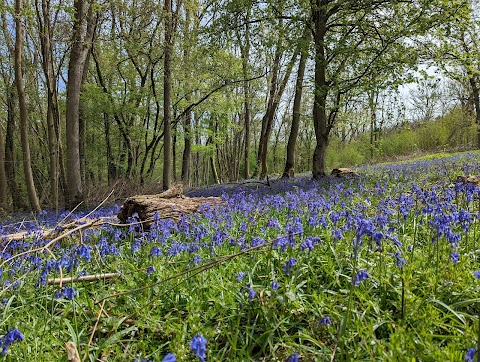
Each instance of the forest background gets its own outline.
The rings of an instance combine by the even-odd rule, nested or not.
[[[476,1],[414,0],[312,0],[308,1],[202,0],[73,0],[0,1],[0,207],[6,211],[72,208],[112,188],[132,192],[136,186],[149,185],[155,189],[165,189],[178,180],[191,187],[277,174],[286,177],[309,170],[316,179],[326,175],[330,167],[353,166],[418,152],[480,148],[480,10]],[[407,84],[414,85],[406,98]]]

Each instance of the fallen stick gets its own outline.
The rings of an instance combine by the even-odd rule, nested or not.
[[[67,357],[69,362],[81,362],[77,349],[75,342],[69,341],[67,342],[66,343]]]
[[[76,277],[60,278],[48,279],[46,284],[50,285],[67,284],[75,282],[88,282],[102,280],[106,280],[119,278],[122,275],[119,273],[103,273],[105,274],[100,274],[81,276]]]

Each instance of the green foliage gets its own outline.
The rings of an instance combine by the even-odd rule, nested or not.
[[[74,341],[86,360],[132,361],[143,358],[159,361],[169,352],[174,352],[178,361],[194,361],[188,342],[199,332],[207,339],[207,360],[249,361],[254,360],[284,361],[296,351],[304,361],[392,360],[403,361],[406,355],[422,361],[461,361],[467,348],[476,345],[480,283],[471,274],[478,269],[478,200],[470,197],[467,189],[450,188],[450,175],[438,176],[443,169],[479,171],[478,154],[460,154],[449,158],[421,160],[405,165],[363,168],[361,178],[329,180],[321,184],[300,179],[289,181],[276,190],[254,195],[247,188],[235,194],[234,206],[244,203],[240,209],[217,215],[217,211],[191,217],[176,223],[160,223],[155,235],[113,228],[85,231],[59,243],[53,250],[58,259],[54,259],[46,252],[3,265],[1,278],[0,335],[13,326],[25,332],[25,341],[11,346],[6,359],[13,361],[33,360],[40,361],[65,360],[65,341]],[[60,286],[36,284],[45,267],[31,268],[35,257],[61,262],[63,275],[53,268],[48,277],[74,277],[85,270],[90,273],[122,272],[119,279],[73,283],[77,293],[73,300],[54,297]],[[270,247],[298,221],[303,231],[290,234],[284,247]],[[367,269],[370,277],[356,286],[352,283],[358,270]],[[384,236],[361,234],[364,221]],[[445,226],[460,238],[453,245],[446,234],[438,234]],[[91,246],[89,262],[75,247]],[[469,221],[454,220],[460,210],[471,213]],[[434,226],[442,212],[449,218],[437,230]],[[318,236],[319,240],[310,250],[301,243]],[[296,258],[296,264],[285,273],[285,262]],[[319,324],[320,319],[328,316],[332,324]],[[453,251],[460,253],[458,262],[451,261]],[[249,249],[259,237],[265,243]],[[343,230],[343,237],[335,237],[335,230]],[[26,239],[19,247],[32,246]],[[279,288],[272,288],[271,281],[279,282]],[[398,254],[406,264],[398,265]],[[245,274],[241,281],[237,277],[241,271]]]
[[[476,126],[472,117],[459,108],[455,108],[447,114],[432,121],[419,122],[381,132],[377,148],[372,151],[369,134],[360,135],[352,141],[342,142],[336,137],[332,138],[327,154],[327,163],[330,168],[356,166],[367,163],[391,160],[424,153],[435,153],[439,151],[450,151],[470,149],[475,148],[476,140]]]

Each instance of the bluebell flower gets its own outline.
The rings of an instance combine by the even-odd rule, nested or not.
[[[470,348],[467,352],[464,358],[466,362],[475,362],[475,358],[476,350],[475,348]]]
[[[402,252],[398,251],[394,254],[394,256],[396,259],[396,265],[400,268],[401,268],[406,264],[406,260],[405,259],[401,257],[401,253]]]
[[[76,290],[72,287],[65,287],[56,293],[55,297],[56,299],[63,298],[67,299],[68,300],[73,300],[76,294],[77,294]]]
[[[272,290],[277,290],[280,286],[280,285],[277,281],[273,281],[272,280],[271,285]]]
[[[201,362],[205,362],[206,354],[206,347],[207,341],[201,334],[197,334],[197,335],[193,337],[190,343],[190,347],[191,349],[194,353],[196,357],[198,357]]]
[[[172,353],[168,353],[162,360],[162,362],[176,362],[176,358],[174,354]]]
[[[286,275],[289,275],[291,270],[295,265],[297,261],[295,258],[290,258],[284,265],[282,268],[282,269]]]
[[[10,329],[4,337],[0,339],[0,345],[2,346],[2,350],[1,354],[4,355],[8,352],[8,348],[12,343],[16,341],[21,342],[25,339],[22,333],[17,329]]]
[[[365,269],[362,269],[355,275],[354,282],[353,281],[354,286],[358,286],[362,281],[369,278],[369,275]]]
[[[155,246],[151,248],[149,256],[152,258],[152,257],[156,256],[160,256],[162,255],[162,251],[156,246]]]
[[[318,323],[319,326],[324,326],[331,325],[333,324],[329,316],[324,316],[326,317],[322,317]]]
[[[147,276],[149,276],[156,271],[156,268],[154,266],[150,266],[148,267],[146,272]]]
[[[333,235],[333,240],[336,241],[341,240],[343,237],[342,231],[339,229],[335,229],[335,231],[334,229],[332,233]]]
[[[321,242],[321,238],[317,237],[308,236],[300,245],[302,251],[304,251],[307,249],[311,252],[316,244]]]
[[[193,258],[193,264],[196,265],[202,264],[202,258],[200,256],[196,255]]]
[[[460,261],[460,257],[458,253],[456,252],[454,252],[450,254],[450,258],[451,258],[453,263],[458,263]]]
[[[480,271],[477,271],[473,273],[473,276],[476,278],[480,278]]]
[[[298,354],[296,351],[293,355],[289,356],[289,359],[288,357],[287,362],[298,362],[299,358],[298,360]]]
[[[236,276],[236,281],[241,282],[243,279],[247,274],[244,272],[239,272]]]
[[[253,300],[256,294],[255,290],[254,289],[250,287],[248,291],[249,295],[248,296],[248,300],[251,301]]]

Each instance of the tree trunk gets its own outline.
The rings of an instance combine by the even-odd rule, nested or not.
[[[378,143],[378,136],[377,119],[376,115],[378,96],[377,92],[373,91],[368,92],[368,97],[370,113],[370,117],[371,123],[370,128],[370,140],[371,154],[371,158],[373,159]]]
[[[38,0],[35,0],[35,4],[40,37],[43,63],[42,63],[47,89],[47,126],[48,142],[50,170],[49,177],[50,184],[51,202],[52,205],[57,211],[59,206],[59,195],[58,191],[59,181],[58,183],[59,175],[58,171],[59,159],[59,152],[58,145],[60,141],[57,136],[56,129],[56,124],[59,124],[59,114],[56,87],[56,80],[53,60],[52,39],[52,35],[50,19],[50,1],[46,0],[42,0],[42,6],[40,10]]]
[[[260,178],[265,178],[268,173],[267,161],[268,149],[268,144],[272,128],[275,115],[282,96],[289,79],[290,75],[299,52],[300,48],[298,44],[286,68],[284,76],[278,87],[278,76],[274,74],[272,79],[271,86],[270,97],[268,104],[267,110],[262,120],[262,131],[259,145],[259,149],[257,163],[260,162],[260,170],[257,165],[257,176],[260,175]],[[277,50],[273,69],[278,74],[281,53]]]
[[[25,95],[22,65],[23,47],[23,30],[22,19],[23,5],[22,0],[15,0],[15,31],[16,35],[15,46],[15,79],[17,90],[20,115],[20,132],[23,160],[24,177],[30,204],[32,211],[37,212],[41,210],[35,187],[31,165],[30,150],[28,136],[28,116]]]
[[[177,138],[176,131],[174,128],[174,133],[172,139],[172,174],[173,182],[176,182],[177,180],[177,176],[176,172],[177,168],[177,152],[176,148],[177,144]]]
[[[92,44],[94,32],[94,16],[93,9],[95,4],[91,4],[87,11],[87,0],[74,0],[75,16],[73,34],[73,42],[70,53],[70,57],[68,69],[68,77],[66,97],[66,129],[67,151],[67,178],[69,199],[69,203],[68,207],[72,208],[83,201],[83,194],[81,170],[80,147],[80,122],[79,118],[80,110],[80,96],[82,85],[83,73],[86,66],[87,55],[90,50]]]
[[[475,112],[475,117],[477,128],[477,148],[479,148],[480,150],[480,96],[479,92],[480,93],[478,85],[477,80],[478,77],[472,74],[469,74],[469,82],[471,87],[474,106]]]
[[[5,169],[5,147],[3,127],[4,126],[0,125],[0,209],[5,210],[9,210],[8,205],[7,184],[7,179]]]
[[[111,185],[117,177],[117,171],[116,166],[114,161],[110,137],[110,119],[108,114],[104,112],[103,117],[104,121],[105,137],[106,147],[107,169],[107,175],[108,185]]]
[[[328,143],[329,132],[328,121],[326,113],[326,101],[328,93],[328,86],[326,82],[326,69],[325,46],[325,39],[327,19],[327,6],[328,0],[316,0],[312,5],[314,24],[315,58],[315,77],[313,115],[313,119],[316,141],[316,145],[313,156],[312,173],[313,178],[316,179],[325,176],[325,171],[326,151]]]
[[[15,124],[15,96],[14,85],[12,84],[7,91],[7,123],[5,141],[5,170],[7,178],[7,182],[12,198],[12,208],[14,212],[26,208],[26,205],[19,187],[16,180],[16,162],[14,154],[15,148],[14,144]]]
[[[278,84],[278,74],[281,56],[281,52],[279,47],[277,45],[271,72],[272,76],[270,82],[270,90],[268,99],[267,104],[267,109],[262,119],[262,124],[258,146],[256,165],[255,171],[254,173],[255,177],[259,177],[261,173],[261,162],[262,156],[264,152],[263,149],[265,146],[265,142],[266,130],[271,119],[273,119],[275,113],[273,107],[274,98],[277,90]]]
[[[181,179],[185,186],[190,185],[191,152],[192,136],[192,112],[190,111],[183,116],[184,140],[184,147],[182,157]],[[185,22],[184,53],[183,51],[184,62],[188,64],[190,56],[190,38],[192,35],[190,31],[191,17],[190,6],[185,6]],[[192,77],[192,73],[190,69],[186,69],[185,77],[187,81],[187,88]],[[190,93],[187,93],[185,99],[188,105],[191,100]]]
[[[190,182],[190,175],[191,153],[191,137],[192,133],[191,124],[191,112],[188,112],[184,118],[184,148],[182,158],[182,175],[181,175],[183,183],[188,186]]]
[[[171,76],[172,71],[171,67],[173,46],[172,42],[173,38],[173,23],[172,0],[165,0],[165,9],[164,13],[165,19],[165,39],[164,62],[164,140],[163,176],[163,182],[162,186],[165,191],[170,187],[171,181],[171,99],[172,83]]]
[[[297,75],[293,108],[293,114],[291,128],[287,145],[286,159],[285,168],[282,177],[293,177],[295,172],[295,153],[296,143],[298,135],[300,122],[302,93],[303,89],[303,83],[307,59],[308,57],[308,49],[304,49],[301,53],[301,55]]]
[[[245,28],[245,44],[242,44],[240,35],[237,31],[238,42],[239,40],[242,59],[242,64],[243,76],[245,80],[243,84],[244,102],[244,108],[243,112],[245,129],[244,144],[244,178],[247,179],[250,177],[250,144],[251,132],[250,128],[251,118],[251,107],[250,86],[250,82],[247,80],[249,77],[248,65],[250,53],[250,44],[249,27],[248,22],[249,16],[247,16]]]

